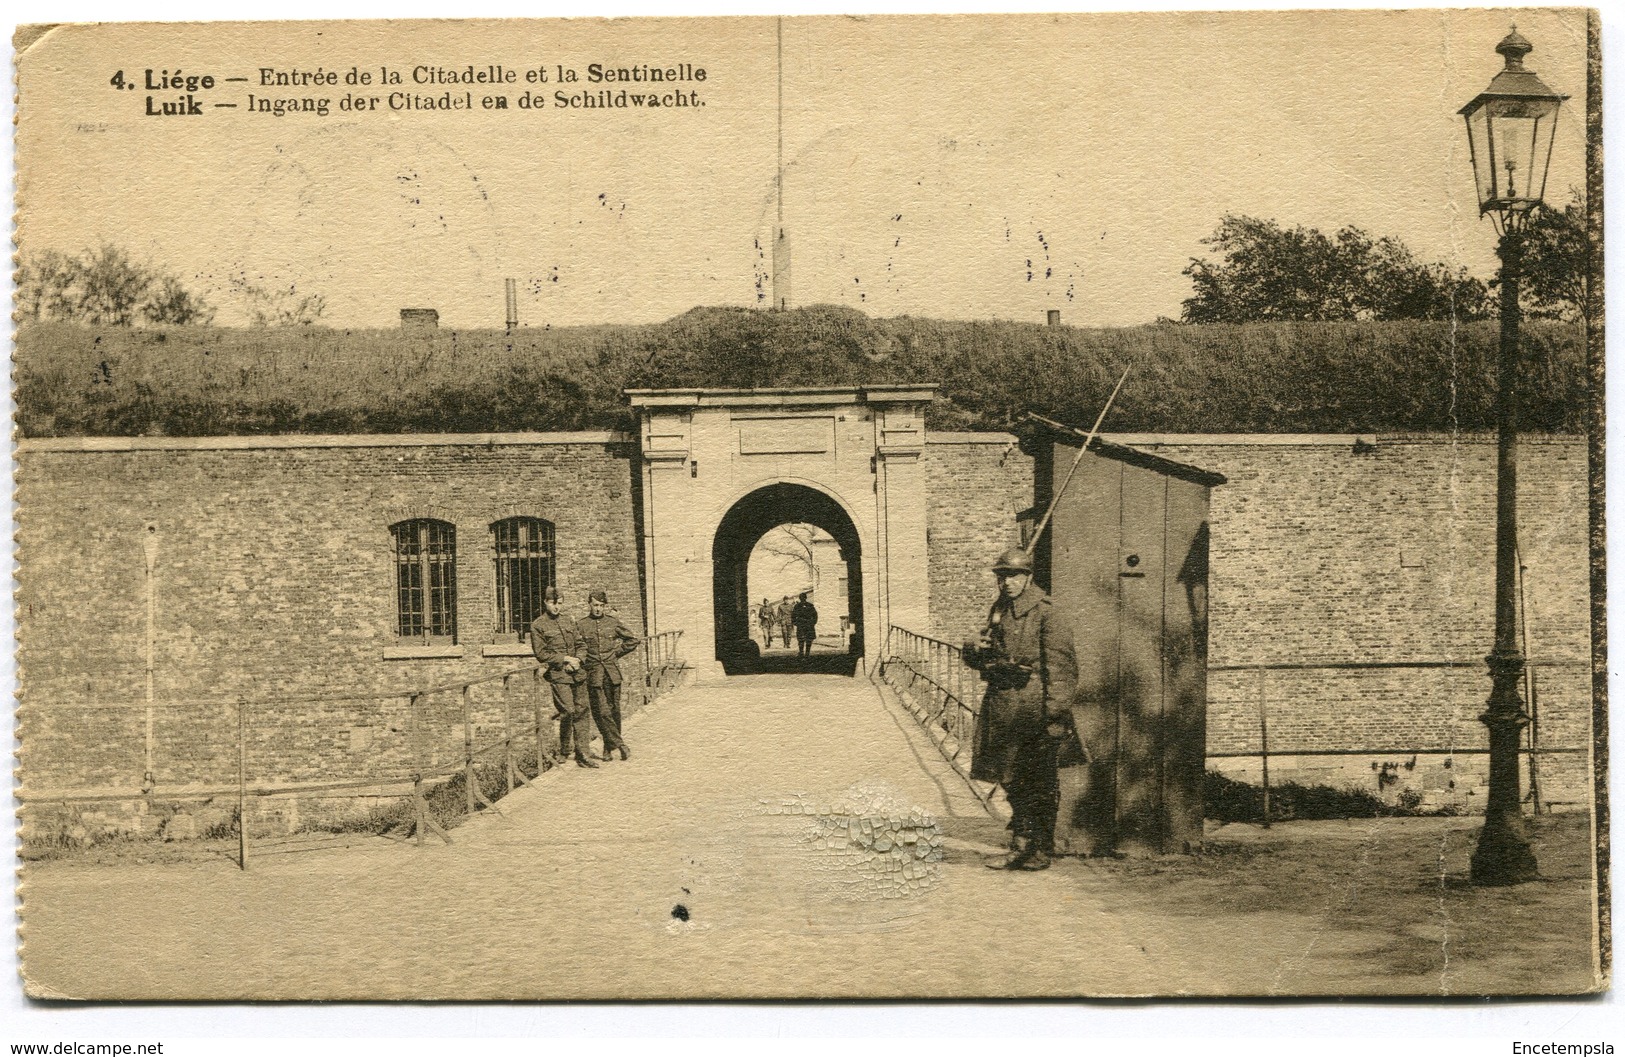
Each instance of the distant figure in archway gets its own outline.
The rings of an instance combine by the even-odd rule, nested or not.
[[[771,648],[776,624],[776,608],[764,597],[757,612],[758,621],[764,637],[764,648]]]
[[[775,621],[781,633],[783,645],[787,650],[790,646],[793,627],[793,604],[786,594],[777,605]]]
[[[810,657],[812,646],[816,636],[816,625],[818,617],[817,609],[809,600],[806,592],[800,594],[799,598],[791,611],[791,622],[794,626],[798,647],[798,656],[802,658]]]

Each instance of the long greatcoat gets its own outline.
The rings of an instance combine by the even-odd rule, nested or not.
[[[968,666],[984,672],[1002,656],[1010,661],[1030,667],[1033,673],[1024,687],[1002,689],[989,685],[977,718],[971,773],[975,779],[1006,785],[1016,772],[1021,754],[1042,745],[1047,724],[1054,719],[1069,721],[1077,680],[1077,668],[1071,629],[1042,589],[1030,582],[1016,599],[999,598],[989,610],[989,630],[993,648],[985,650],[967,642],[963,659]]]

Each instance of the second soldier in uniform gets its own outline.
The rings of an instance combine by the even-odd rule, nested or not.
[[[612,759],[613,752],[618,750],[622,760],[629,760],[630,752],[621,734],[620,695],[623,678],[618,659],[636,650],[640,642],[608,608],[607,593],[601,589],[594,589],[589,596],[589,614],[577,622],[583,649],[583,664],[592,715],[602,738],[604,761]]]

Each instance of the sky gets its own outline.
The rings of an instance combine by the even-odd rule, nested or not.
[[[444,327],[502,326],[505,278],[516,278],[525,326],[658,322],[698,305],[761,305],[778,202],[778,19],[236,24],[56,29],[20,60],[19,243],[23,252],[116,243],[204,292],[226,324],[242,323],[242,284],[322,294],[329,326],[390,327],[403,307],[435,307]],[[1177,315],[1190,283],[1181,271],[1227,211],[1333,230],[1347,224],[1402,238],[1419,256],[1493,274],[1493,230],[1477,217],[1460,109],[1502,65],[1492,48],[1513,22],[1536,46],[1527,64],[1573,100],[1564,109],[1547,195],[1560,199],[1583,178],[1584,20],[1572,9],[1066,15],[801,17],[783,20],[783,213],[793,252],[792,302],[846,304],[873,315],[1036,320],[1056,308],[1068,324],[1117,326]],[[704,67],[705,82],[684,82],[706,105],[672,110],[479,110],[447,114],[388,110],[386,87],[259,88],[259,69],[411,70],[416,64],[585,71],[590,64]],[[144,100],[177,94],[112,88],[114,69],[138,78],[146,68],[250,78],[206,93],[203,116],[146,117]],[[250,113],[250,95],[328,97],[329,115]],[[380,97],[375,112],[339,112],[348,91]],[[506,85],[503,95],[626,86]]]

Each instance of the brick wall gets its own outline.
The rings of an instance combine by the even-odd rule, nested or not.
[[[1348,437],[1113,437],[1229,478],[1211,493],[1210,665],[1220,669],[1272,662],[1461,661],[1461,670],[1270,672],[1265,688],[1272,752],[1300,749],[1481,749],[1486,743],[1480,715],[1490,686],[1482,660],[1492,641],[1495,444],[1489,436],[1394,435],[1376,438],[1374,447]],[[1542,746],[1584,749],[1588,745],[1590,700],[1585,445],[1580,437],[1526,437],[1520,455],[1520,522],[1529,652],[1535,662]],[[1031,462],[1018,451],[994,444],[936,443],[928,445],[933,635],[955,642],[981,621],[994,588],[986,561],[1016,538],[1014,514],[1031,503]],[[1409,789],[1432,805],[1481,806],[1485,776],[1482,756],[1385,752],[1359,756],[1271,758],[1272,777],[1363,786],[1393,799]],[[1208,752],[1252,752],[1258,748],[1258,687],[1254,672],[1215,670],[1209,676]],[[1584,753],[1543,758],[1542,791],[1549,801],[1586,803],[1589,765]],[[1212,767],[1257,778],[1258,760],[1215,757]]]
[[[1466,667],[1444,670],[1270,672],[1265,687],[1271,752],[1298,749],[1482,749],[1487,737],[1479,720],[1490,685],[1482,660],[1493,638],[1495,443],[1490,436],[1389,435],[1357,446],[1353,437],[1303,438],[1121,438],[1149,450],[1226,475],[1230,482],[1211,492],[1210,669],[1274,662],[1458,661]],[[1527,437],[1520,449],[1520,542],[1527,576],[1524,599],[1530,655],[1535,662],[1542,745],[1583,749],[1588,744],[1590,700],[1585,446],[1582,438]],[[1481,807],[1486,777],[1483,756],[1389,752],[1349,757],[1271,758],[1272,778],[1358,784],[1391,798],[1410,790],[1430,804]],[[1212,670],[1209,679],[1208,752],[1252,751],[1259,745],[1257,674],[1252,672]],[[1544,758],[1543,795],[1553,801],[1586,802],[1588,766],[1584,754]],[[1257,775],[1257,760],[1213,760],[1213,767]],[[1395,780],[1377,782],[1386,766]]]
[[[33,444],[19,452],[18,552],[25,571],[17,590],[24,773],[30,788],[137,787],[144,769],[145,595],[143,541],[148,523],[156,527],[156,700],[268,698],[393,691],[444,684],[523,666],[529,656],[484,656],[496,635],[491,521],[514,515],[543,517],[555,524],[559,585],[569,612],[584,613],[587,590],[602,585],[625,622],[639,635],[643,628],[628,443],[614,434],[575,434],[514,441],[380,444],[348,438],[277,447],[207,446],[64,451]],[[461,754],[463,705],[457,693],[423,699],[415,731],[403,698],[291,705],[251,709],[250,771],[262,781],[292,781],[398,774],[424,752],[432,764]],[[457,528],[458,657],[385,659],[396,640],[392,522],[411,517],[443,518]],[[235,711],[225,704],[158,708],[154,719],[155,772],[161,784],[236,781]],[[531,726],[531,690],[498,682],[479,687],[470,695],[478,740],[496,737],[510,706]]]
[[[525,657],[482,657],[494,610],[489,522],[518,513],[549,518],[557,527],[561,588],[577,613],[590,586],[604,585],[629,625],[642,629],[630,448],[616,436],[576,434],[516,440],[342,438],[327,446],[309,437],[277,447],[187,447],[65,451],[32,441],[19,452],[18,595],[24,772],[31,787],[135,787],[143,774],[144,525],[157,525],[158,700],[407,690],[520,666]],[[1272,749],[1479,749],[1492,623],[1494,444],[1490,437],[1388,436],[1358,447],[1352,438],[1114,437],[1229,477],[1211,496],[1209,753],[1249,753],[1258,747],[1258,678],[1245,665],[1370,660],[1461,660],[1461,670],[1272,672],[1265,687]],[[1589,739],[1585,446],[1579,438],[1526,438],[1522,449],[1520,504],[1530,654],[1537,664],[1542,745],[1584,749]],[[955,642],[979,626],[994,589],[988,561],[1017,538],[1016,516],[1032,502],[1032,465],[1007,435],[941,435],[926,445],[931,635]],[[249,745],[254,771],[277,781],[394,772],[414,753],[403,699],[292,706],[261,715]],[[407,516],[437,516],[457,525],[461,658],[385,660],[395,641],[390,523]],[[1365,755],[1273,757],[1272,777],[1362,785],[1391,797],[1410,789],[1438,804],[1482,802],[1483,757],[1387,751]],[[220,706],[159,710],[154,725],[159,781],[235,779],[235,713]],[[1544,793],[1550,800],[1585,802],[1588,761],[1583,754],[1545,758]],[[461,702],[444,696],[423,703],[434,751],[454,758],[461,745]],[[502,724],[501,684],[479,688],[472,703],[482,739]],[[1214,756],[1213,767],[1256,775],[1257,760]],[[520,715],[532,708],[523,688],[511,690]]]
[[[931,627],[922,632],[956,644],[982,626],[997,587],[989,567],[1002,550],[1020,541],[1016,516],[1032,505],[1032,460],[1018,450],[1015,437],[1006,434],[937,434],[929,437],[924,458],[929,503],[927,529]]]

